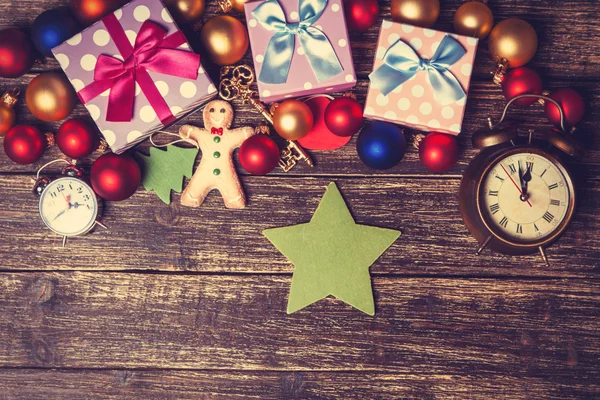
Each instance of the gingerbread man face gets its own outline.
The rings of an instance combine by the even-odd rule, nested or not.
[[[218,127],[230,128],[232,123],[234,114],[233,109],[229,103],[225,101],[221,100],[214,100],[208,104],[204,109],[203,114],[204,125],[208,129],[215,127],[220,128]]]

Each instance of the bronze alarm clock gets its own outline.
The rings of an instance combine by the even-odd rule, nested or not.
[[[564,128],[564,114],[560,105],[549,97],[537,95],[520,95],[510,100],[506,105],[500,121],[494,125],[489,117],[489,127],[476,131],[472,138],[473,146],[482,150],[471,162],[465,171],[461,182],[459,197],[461,213],[466,226],[479,243],[478,255],[486,248],[508,255],[521,255],[539,252],[548,266],[548,259],[544,250],[564,232],[572,219],[577,201],[574,181],[563,159],[564,153],[575,158],[581,154],[581,146]],[[561,130],[553,129],[548,130],[543,141],[533,140],[531,130],[527,139],[520,137],[516,126],[504,121],[510,106],[514,101],[527,97],[535,97],[551,102],[558,107],[561,117]]]

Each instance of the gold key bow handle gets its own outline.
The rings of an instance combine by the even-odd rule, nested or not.
[[[222,99],[229,101],[240,98],[244,104],[250,104],[267,119],[270,124],[273,124],[273,119],[267,108],[254,97],[255,93],[250,87],[254,81],[254,73],[250,67],[245,64],[240,66],[225,66],[221,68],[220,75],[219,94]]]
[[[229,101],[236,99],[240,99],[243,103],[252,105],[257,111],[261,113],[268,122],[273,126],[273,117],[265,105],[256,99],[256,91],[252,90],[251,86],[254,81],[255,77],[253,70],[247,65],[241,65],[239,66],[225,66],[221,68],[220,75],[219,94],[222,99]],[[294,141],[286,140],[287,144],[286,148],[281,151],[279,166],[286,172],[292,169],[301,160],[307,163],[310,167],[314,167],[314,163],[306,151],[298,144]]]

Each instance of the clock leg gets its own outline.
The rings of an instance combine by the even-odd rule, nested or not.
[[[491,234],[490,236],[487,237],[487,238],[484,242],[478,249],[476,253],[478,255],[480,254],[489,243],[492,238]]]
[[[542,246],[539,246],[539,249],[541,256],[543,259],[546,265],[547,266],[549,267],[550,266],[549,263],[547,256]]]
[[[62,247],[64,248],[66,246],[67,240],[67,236],[63,236]]]
[[[96,219],[95,224],[100,226],[105,229],[108,230],[108,229],[103,223],[98,220],[97,221]]]

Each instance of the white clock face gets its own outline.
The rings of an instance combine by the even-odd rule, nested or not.
[[[79,179],[68,177],[64,177],[51,182],[43,192],[41,196],[39,205],[41,218],[48,227],[55,232],[64,236],[73,236],[85,233],[91,229],[95,223],[98,213],[98,204],[97,199],[91,187]]]
[[[480,189],[480,204],[481,212],[491,226],[492,230],[518,242],[531,242],[541,240],[554,232],[566,216],[570,203],[570,190],[565,177],[562,172],[554,163],[544,156],[528,152],[524,152],[510,155],[491,166],[488,173],[483,179]]]

